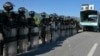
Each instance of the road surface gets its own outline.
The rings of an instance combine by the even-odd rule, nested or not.
[[[81,32],[83,33],[79,33],[73,36],[69,37],[65,37],[59,38],[56,42],[50,43],[44,45],[40,45],[39,49],[38,50],[33,52],[29,52],[25,54],[19,55],[20,56],[100,56],[100,33],[98,32]]]

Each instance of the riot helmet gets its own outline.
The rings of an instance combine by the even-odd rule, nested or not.
[[[52,13],[51,15],[50,13],[49,18],[53,18],[54,17]]]
[[[24,14],[26,9],[24,7],[20,7],[18,10],[18,11],[20,14]]]
[[[30,11],[29,14],[30,16],[34,17],[35,13],[34,11]]]
[[[62,16],[59,16],[60,21],[61,20],[64,20],[64,16],[60,15]]]
[[[59,16],[55,13],[53,13],[54,17],[57,18]]]
[[[42,17],[46,17],[46,13],[44,12],[42,12],[41,15]]]
[[[3,6],[4,10],[8,11],[13,10],[13,5],[14,7],[13,3],[9,2],[6,2]]]

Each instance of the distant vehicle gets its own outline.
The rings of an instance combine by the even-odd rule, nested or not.
[[[81,21],[80,22],[81,27],[82,25],[83,31],[89,31],[87,30],[92,31],[92,30],[95,31],[100,31],[100,15],[98,11],[96,10],[83,10],[85,11],[81,11],[80,14]]]

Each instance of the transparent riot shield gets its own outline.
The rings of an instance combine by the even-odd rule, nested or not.
[[[59,21],[57,29],[57,38],[60,37],[60,26],[61,26]]]
[[[17,38],[15,37],[17,33],[16,28],[12,28],[14,29],[6,30],[8,29],[3,29],[4,35],[5,35],[5,39],[6,43],[4,43],[3,54],[3,56],[16,56],[17,52],[17,40],[14,40]]]
[[[73,33],[75,36],[76,32],[76,25],[74,25],[73,28]]]
[[[51,34],[50,25],[46,26],[46,30],[45,28],[46,32],[46,37],[47,43],[49,43],[51,39]]]
[[[69,25],[69,36],[72,36],[72,30],[73,32],[72,28],[72,25]]]
[[[1,32],[0,34],[0,55],[2,56],[3,54],[3,36]]]
[[[64,25],[64,37],[66,37],[66,25]]]
[[[65,33],[64,29],[64,25],[62,25],[61,28],[61,37],[64,37]]]
[[[70,26],[68,24],[67,29],[67,35],[69,38],[70,34]]]
[[[56,34],[55,39],[57,39],[59,37],[58,32],[58,26],[55,26],[55,36]]]
[[[74,35],[74,25],[71,25],[72,29],[72,35]]]
[[[38,49],[39,43],[39,27],[33,27],[35,28],[31,28],[31,32],[32,34],[30,38],[30,43],[31,49],[29,50],[36,51],[34,50]]]
[[[19,47],[18,52],[20,53],[27,52],[28,46],[28,35],[27,37],[29,29],[26,27],[21,27],[23,28],[19,28],[19,36],[18,45],[19,45],[18,49]]]
[[[65,36],[68,37],[68,25],[65,25]]]
[[[52,40],[52,41],[56,41],[57,37],[56,35],[57,35],[56,29],[55,22],[52,22],[51,27],[51,32],[52,38],[51,36]]]

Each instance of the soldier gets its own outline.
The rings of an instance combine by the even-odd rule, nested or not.
[[[1,17],[3,21],[3,32],[4,42],[3,55],[4,56],[16,56],[17,52],[17,45],[16,34],[16,29],[17,25],[16,21],[17,23],[16,18],[16,14],[11,10],[13,10],[13,6],[15,6],[10,2],[6,2],[3,6],[4,10],[1,15]]]
[[[56,40],[58,36],[59,38],[58,31],[58,15],[55,13],[53,13],[54,17],[55,27],[55,38]]]
[[[80,33],[78,31],[80,27],[79,22],[78,20],[75,20],[76,26],[76,33]]]
[[[28,30],[29,32],[28,27],[28,20],[26,19],[25,10],[27,10],[23,7],[20,7],[18,10],[19,15],[18,13],[17,18],[18,27],[17,25],[18,29],[18,34],[17,32],[18,36],[18,43],[19,47],[18,52],[21,53],[22,51],[22,53],[27,51],[28,45]]]
[[[51,14],[49,16],[50,23],[49,21],[50,25],[51,31],[50,29],[51,33],[51,40],[49,41],[52,41],[50,42],[55,41],[55,25],[54,16],[55,15]]]
[[[65,23],[66,27],[66,31],[65,29],[67,37],[69,36],[69,22],[70,24],[69,19],[66,18]]]
[[[61,31],[60,27],[61,29],[61,20],[62,22],[61,16],[59,16],[57,21],[58,23],[58,34],[60,38]]]
[[[60,21],[61,19],[60,23],[61,23],[60,29],[61,35],[60,33],[61,38],[63,36],[64,26],[64,17],[63,16],[59,16]]]
[[[74,25],[74,21],[72,17],[70,20],[70,36],[73,35],[73,31],[74,27],[73,29]]]
[[[67,27],[66,22],[66,18],[64,17],[63,23],[64,22],[63,27],[63,31],[64,33],[63,32],[65,38],[66,36],[66,25]]]
[[[45,27],[46,33],[46,39],[48,43],[51,41],[51,25],[50,21],[51,23],[50,19],[50,15],[48,19],[47,17],[46,29]]]
[[[73,34],[76,34],[76,19],[74,17],[73,24]]]
[[[30,11],[29,14],[30,18],[28,18],[28,22],[29,30],[29,36],[30,46],[30,50],[36,49],[38,47],[39,41],[39,27],[36,23],[35,25],[35,20],[34,15],[35,17],[35,12],[34,11]]]
[[[1,18],[1,10],[0,13],[0,56],[4,55],[3,54],[3,41],[2,30],[3,25],[2,24],[3,22]]]
[[[46,17],[46,13],[44,12],[41,13],[42,18],[40,23],[41,25],[41,36],[42,44],[45,44],[47,42],[45,41],[46,35],[46,29],[47,21],[48,21]]]
[[[57,22],[58,18],[58,15],[55,13],[53,13],[55,23],[56,29],[57,32],[58,20]]]

